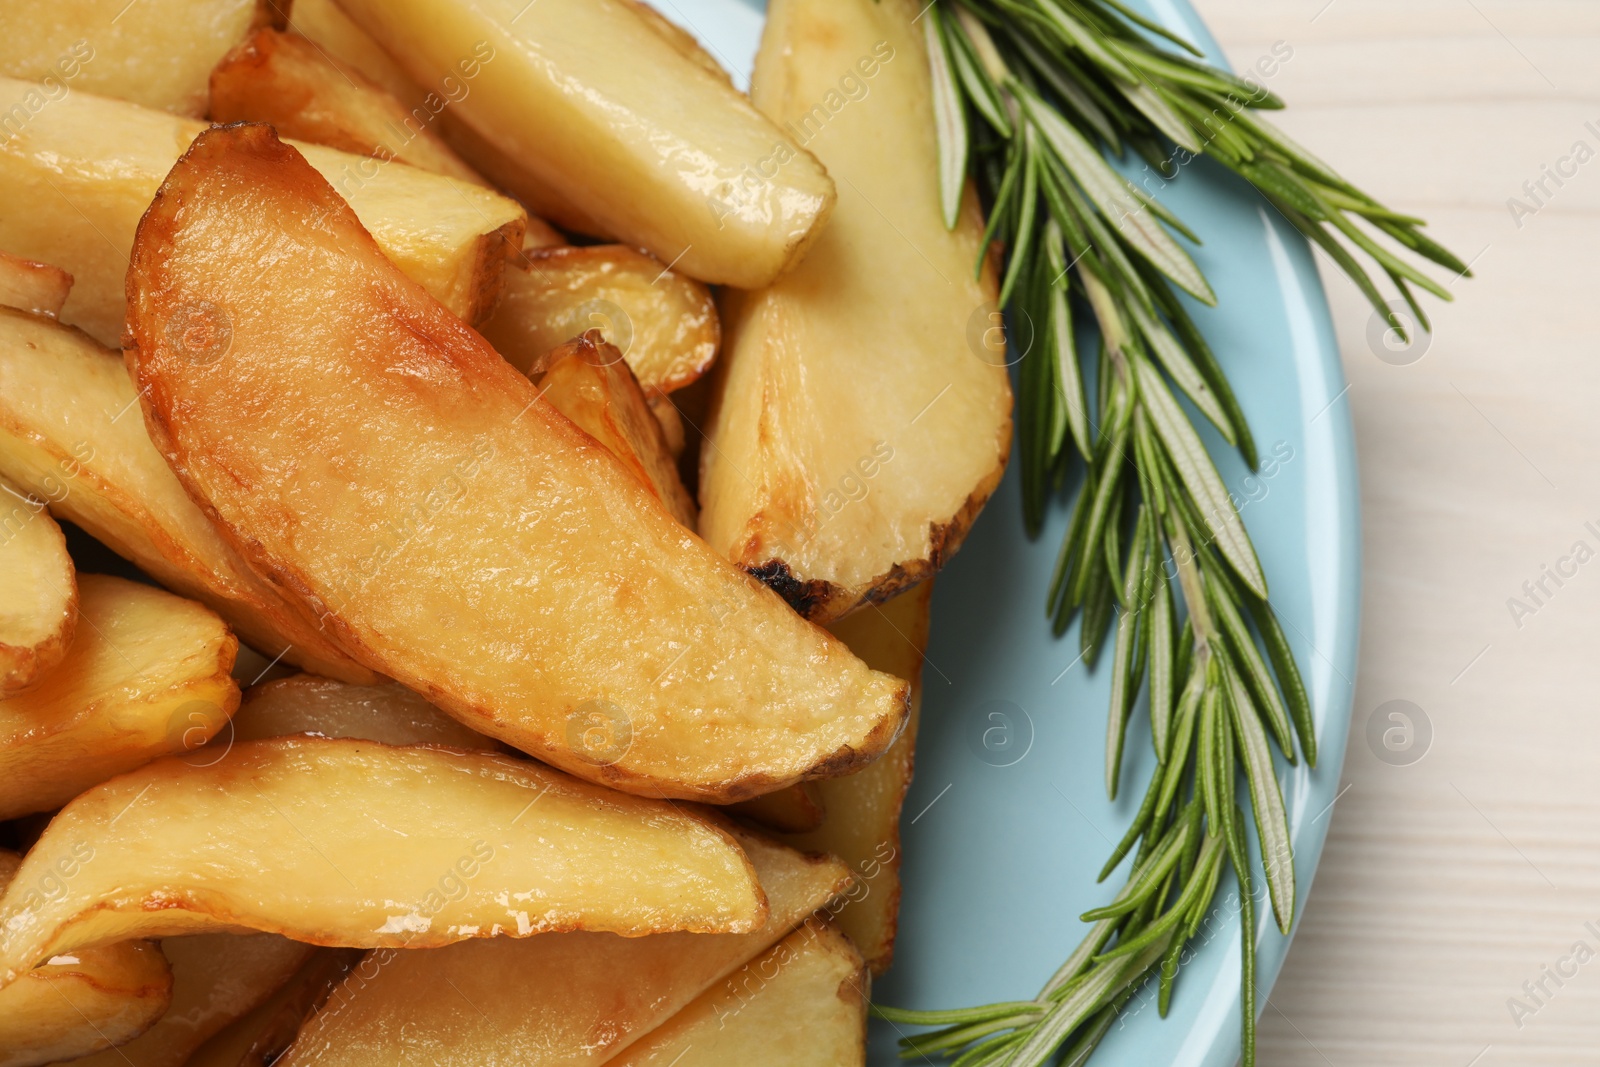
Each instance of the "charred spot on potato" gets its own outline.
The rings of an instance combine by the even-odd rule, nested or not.
[[[797,613],[807,618],[813,617],[828,600],[830,589],[828,582],[821,580],[803,580],[797,577],[783,560],[773,559],[761,565],[745,568],[748,573],[783,598]]]

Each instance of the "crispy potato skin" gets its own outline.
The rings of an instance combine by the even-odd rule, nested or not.
[[[709,543],[781,594],[800,614],[823,624],[927,579],[952,557],[1002,476],[1010,449],[1012,399],[1006,370],[978,343],[997,294],[992,267],[973,278],[984,226],[976,195],[969,189],[955,230],[943,226],[937,182],[937,152],[926,56],[911,0],[773,0],[752,83],[754,101],[776,121],[808,125],[809,146],[840,180],[843,193],[832,219],[802,263],[764,291],[722,291],[725,339],[699,479],[701,533]],[[872,57],[862,74],[870,94],[820,123],[813,108],[837,70],[850,69],[859,57]]]
[[[604,450],[540,400],[532,384],[385,260],[343,201],[265,126],[234,126],[208,130],[173,171],[141,225],[129,274],[130,365],[141,387],[147,426],[174,471],[250,564],[328,628],[357,660],[408,685],[469,725],[583,777],[638,794],[728,802],[864,766],[889,746],[904,725],[906,683],[872,671],[689,533]],[[427,523],[428,536],[373,534],[401,521]]]
[[[283,934],[303,943],[358,948],[435,948],[468,939],[589,930],[634,937],[658,932],[745,933],[764,926],[769,906],[754,870],[733,837],[705,817],[662,802],[617,794],[524,759],[431,746],[392,747],[364,740],[298,737],[238,743],[225,752],[162,759],[82,793],[58,813],[23,862],[14,885],[0,900],[0,989],[52,955],[138,937],[253,930]],[[95,854],[59,894],[36,894],[31,887],[86,844]]]
[[[693,383],[713,365],[721,340],[720,320],[708,287],[668,268],[649,255],[620,245],[545,247],[527,252],[523,262],[515,263],[505,272],[503,300],[480,329],[486,339],[504,357],[526,374],[544,361],[551,350],[594,327],[602,330],[607,340],[619,346],[647,395],[670,393]]]
[[[292,1049],[274,1067],[475,1067],[516,1064],[598,1067],[763,952],[851,886],[850,873],[834,858],[804,855],[753,832],[736,828],[735,835],[753,863],[771,906],[767,925],[749,933],[729,936],[672,934],[632,939],[590,934],[558,934],[517,941],[502,938],[465,942],[432,954],[376,952],[351,974],[319,1015],[308,1022]],[[477,1012],[459,1010],[461,995],[479,1007]]]
[[[217,616],[201,605],[145,585],[110,576],[86,574],[79,577],[81,623],[61,664],[30,688],[0,700],[0,819],[54,809],[90,787],[166,754],[198,747],[224,726],[239,703],[239,690],[230,673],[239,644]]]
[[[815,917],[767,952],[724,979],[608,1064],[612,1067],[800,1067],[862,1067],[865,1062],[869,978],[858,949],[831,922]]]
[[[61,530],[45,507],[45,500],[32,497],[4,478],[0,478],[0,590],[6,590],[6,601],[0,604],[0,698],[25,690],[63,659],[71,642],[78,618],[78,594],[75,569]]]
[[[0,991],[0,1067],[35,1067],[85,1057],[111,1045],[131,1041],[161,1018],[171,1003],[174,979],[167,961],[155,942],[128,941],[75,953],[72,962],[46,963]],[[17,854],[0,849],[0,892],[11,885],[22,859]],[[81,850],[74,860],[86,860]]]

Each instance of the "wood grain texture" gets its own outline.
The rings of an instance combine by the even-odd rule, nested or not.
[[[1360,456],[1366,570],[1361,660],[1342,796],[1296,944],[1261,1020],[1260,1062],[1285,1067],[1575,1065],[1596,1063],[1600,1038],[1600,734],[1594,727],[1594,694],[1600,690],[1600,557],[1589,561],[1518,621],[1506,603],[1581,540],[1600,552],[1600,479],[1600,422],[1591,417],[1600,389],[1592,280],[1600,274],[1600,155],[1555,185],[1536,214],[1513,219],[1508,197],[1534,206],[1522,187],[1582,142],[1600,154],[1600,4],[1525,0],[1197,0],[1197,6],[1239,69],[1286,41],[1294,53],[1268,84],[1291,103],[1280,122],[1295,137],[1395,208],[1425,216],[1442,241],[1475,263],[1476,279],[1454,284],[1458,302],[1436,310],[1436,334],[1421,360],[1399,367],[1378,360],[1368,343],[1370,313],[1353,288],[1322,262],[1341,345]],[[1420,705],[1434,727],[1431,748],[1419,763],[1391,767],[1369,749],[1364,729],[1375,708],[1396,698]],[[1595,955],[1581,966],[1569,954],[1580,941]],[[1513,1015],[1513,996],[1531,1011]]]

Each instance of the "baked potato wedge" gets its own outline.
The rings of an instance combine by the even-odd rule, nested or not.
[[[74,283],[71,275],[55,266],[33,261],[0,250],[0,305],[51,318],[58,317]]]
[[[28,688],[64,658],[77,624],[78,595],[75,569],[61,530],[46,508],[46,502],[27,493],[0,476],[0,590],[6,590],[0,605],[0,699]]]
[[[225,56],[210,75],[210,116],[214,122],[257,121],[272,124],[281,135],[387,161],[394,160],[467,182],[487,184],[441,140],[431,124],[436,115],[425,107],[409,108],[356,70],[341,67],[304,36],[280,32],[269,27],[259,30]]]
[[[657,498],[686,529],[694,529],[697,511],[681,480],[663,430],[635,376],[618,348],[606,341],[600,330],[592,330],[551,352],[546,368],[538,381],[539,393],[544,399],[605,448]]]
[[[343,11],[336,0],[294,0],[287,22],[287,29],[310,40],[324,54],[344,68],[358,72],[400,101],[407,111],[426,105],[427,90],[423,88],[368,34]],[[447,111],[441,115],[441,120],[448,117]]]
[[[59,957],[27,973],[0,991],[0,1067],[29,1067],[76,1059],[136,1037],[163,1015],[171,1000],[174,976],[155,942],[126,941]],[[64,859],[64,868],[45,872],[29,890],[40,896],[61,891],[61,886],[94,856],[82,849]],[[12,885],[22,857],[0,849],[0,891]]]
[[[159,945],[170,964],[173,978],[171,1004],[163,1016],[137,1038],[76,1062],[78,1067],[184,1067],[192,1053],[215,1034],[268,999],[305,965],[317,948],[271,934],[242,935],[223,933],[166,938]]]
[[[456,77],[471,88],[452,103],[452,114],[495,150],[488,160],[459,139],[455,144],[471,164],[540,215],[563,226],[644,248],[688,275],[707,282],[754,287],[765,286],[799,259],[831,209],[836,192],[824,168],[787,133],[766,119],[726,79],[707,70],[623,0],[374,0],[341,0],[341,6],[423,86]]]
[[[239,702],[239,689],[230,674],[238,642],[213,612],[200,605],[146,585],[104,575],[83,574],[78,576],[80,620],[62,662],[29,689],[0,699],[0,819],[54,809],[90,787],[169,753],[190,751],[201,746],[225,724]]]
[[[129,275],[129,356],[154,441],[189,490],[256,570],[293,596],[360,662],[405,684],[470,726],[582,777],[640,794],[728,802],[862,766],[886,749],[903,726],[907,683],[875,672],[689,533],[605,450],[540,398],[533,384],[388,261],[333,189],[267,126],[239,125],[204,132],[171,174],[140,227]]]
[[[273,18],[273,5],[264,0],[45,0],[7,0],[0,8],[0,75],[41,82],[48,99],[54,100],[68,91],[94,93],[197,118],[205,115],[208,73],[220,57],[250,32]]]
[[[704,285],[666,268],[651,256],[620,245],[548,247],[529,252],[505,272],[501,303],[479,330],[498,352],[525,374],[539,366],[554,348],[594,327],[622,351],[646,395],[669,393],[692,383],[713,365],[720,342],[720,323],[710,292]]]
[[[859,888],[833,912],[837,922],[860,949],[874,975],[882,975],[892,962],[901,892],[899,872],[902,864],[900,821],[904,799],[911,782],[921,694],[924,655],[929,636],[932,583],[930,579],[880,606],[869,607],[831,626],[832,632],[872,667],[909,679],[912,685],[911,716],[905,731],[883,758],[856,774],[814,784],[826,813],[819,828],[784,838],[799,849],[826,851],[844,861],[856,875]]]
[[[1003,356],[982,345],[996,297],[993,271],[972,277],[982,245],[983,218],[970,189],[957,228],[948,232],[942,222],[932,89],[915,0],[773,0],[753,75],[752,98],[775,122],[817,126],[808,144],[840,180],[842,193],[833,218],[801,265],[765,291],[727,294],[723,319],[726,337],[699,485],[702,536],[716,549],[770,584],[807,618],[829,622],[866,601],[881,601],[931,574],[956,551],[979,510],[1000,481],[1011,443],[1011,395]],[[814,106],[861,56],[876,56],[875,67],[860,67],[871,94],[819,122]]]
[[[710,989],[662,1025],[607,1063],[611,1067],[750,1067],[862,1067],[865,1063],[869,979],[860,954],[850,940],[831,924],[814,918],[762,955]]]
[[[186,493],[150,441],[138,411],[138,397],[119,353],[106,349],[76,329],[0,307],[0,473],[49,505],[55,514],[72,521],[168,587],[215,609],[245,641],[263,651],[269,660],[278,657],[318,673],[355,682],[375,682],[377,675],[354,662],[237,557]]]
[[[498,742],[474,731],[438,709],[416,693],[394,682],[364,687],[304,674],[255,685],[245,691],[228,733],[228,742],[257,740],[301,734],[364,739],[391,745],[433,744],[461,749],[498,750]]]
[[[0,246],[17,255],[54,263],[76,279],[60,317],[110,346],[119,346],[125,317],[125,278],[134,231],[166,173],[205,124],[85,92],[71,92],[38,111],[0,144]],[[505,257],[521,247],[526,214],[518,204],[482,186],[309,144],[303,154],[350,201],[391,260],[459,316],[473,322],[487,314],[497,297]],[[0,116],[38,90],[32,83],[0,77]]]
[[[352,947],[432,948],[468,938],[529,935],[562,930],[601,930],[633,936],[664,931],[745,932],[763,925],[768,908],[749,862],[729,834],[664,802],[617,795],[523,759],[427,746],[392,747],[361,740],[296,737],[236,744],[216,762],[166,758],[88,790],[61,809],[23,862],[15,884],[23,888],[85,842],[96,854],[54,899],[27,898],[24,888],[0,896],[0,985],[55,955],[130,938],[244,930],[278,933],[308,943]]]
[[[293,1042],[303,1023],[320,1008],[349,971],[367,955],[363,950],[318,948],[310,961],[283,986],[260,1005],[213,1036],[190,1057],[183,1067],[272,1067]]]
[[[780,833],[801,833],[816,829],[823,824],[825,813],[823,797],[818,782],[803,782],[779,791],[743,801],[727,808],[732,813],[751,820]],[[888,758],[899,747],[897,743],[884,758]]]
[[[672,934],[630,939],[598,934],[556,934],[519,941],[496,939],[465,942],[432,952],[375,952],[354,969],[276,1067],[587,1067],[604,1063],[751,959],[765,951],[850,885],[849,871],[832,858],[809,857],[750,832],[735,831],[756,870],[771,907],[766,926],[741,936]]]

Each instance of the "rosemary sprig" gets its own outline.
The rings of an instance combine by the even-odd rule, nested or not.
[[[1253,881],[1236,794],[1241,769],[1262,850],[1265,886],[1278,927],[1287,934],[1294,920],[1295,882],[1288,826],[1271,750],[1316,764],[1316,740],[1306,690],[1271,605],[1264,573],[1238,512],[1178,397],[1183,396],[1254,469],[1257,451],[1238,402],[1180,295],[1210,306],[1216,295],[1178,238],[1198,241],[1175,215],[1106,162],[1132,150],[1164,179],[1201,154],[1239,175],[1345,271],[1400,335],[1406,331],[1356,254],[1375,263],[1428,330],[1413,285],[1448,301],[1449,292],[1401,256],[1407,252],[1466,277],[1467,266],[1421,232],[1423,222],[1384,208],[1255,114],[1284,106],[1271,92],[1201,61],[1196,48],[1114,0],[934,0],[922,20],[932,67],[945,221],[953,227],[968,173],[976,179],[990,215],[984,243],[1005,247],[1000,301],[1014,322],[1025,316],[1042,340],[1021,357],[1018,412],[1025,523],[1035,536],[1076,455],[1084,462],[1081,486],[1046,600],[1058,636],[1078,617],[1083,655],[1092,666],[1114,628],[1106,769],[1108,794],[1118,794],[1126,728],[1140,690],[1147,687],[1157,766],[1129,830],[1100,874],[1102,881],[1133,851],[1130,879],[1109,905],[1084,913],[1088,935],[1034,1000],[934,1013],[874,1007],[884,1019],[940,1029],[902,1040],[902,1056],[953,1055],[956,1067],[1037,1067],[1064,1050],[1066,1064],[1085,1063],[1122,1007],[1148,978],[1159,978],[1159,1011],[1165,1016],[1186,945],[1211,907],[1225,865],[1241,886],[1243,1063],[1254,1065],[1255,937]],[[1073,316],[1087,309],[1099,328],[1098,349],[1080,353]]]

